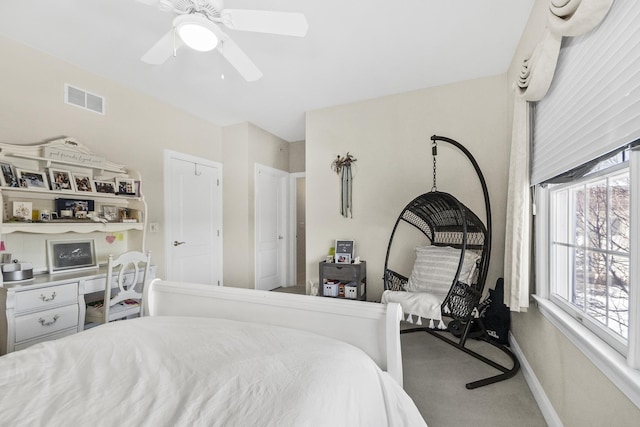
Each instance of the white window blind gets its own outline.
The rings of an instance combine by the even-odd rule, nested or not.
[[[531,167],[531,184],[541,183],[623,146],[640,138],[640,24],[640,0],[616,0],[607,16],[599,27],[583,36],[564,38],[553,82],[547,95],[535,105]]]

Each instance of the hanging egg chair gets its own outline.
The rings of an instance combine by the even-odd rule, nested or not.
[[[501,371],[499,375],[470,383],[465,386],[472,389],[513,377],[519,369],[518,361],[509,349],[491,339],[482,322],[482,314],[488,303],[482,299],[488,272],[491,250],[491,210],[486,182],[476,161],[469,151],[457,141],[446,137],[433,135],[431,139],[434,162],[434,181],[431,191],[417,196],[402,209],[394,225],[388,245],[385,260],[383,302],[396,302],[401,305],[409,322],[414,323],[415,319],[416,326],[402,331],[403,333],[425,331],[437,337]],[[450,144],[462,151],[473,165],[481,185],[484,199],[486,224],[470,209],[451,194],[436,190],[436,161],[438,141]],[[397,272],[390,264],[394,240],[400,224],[407,224],[425,235],[429,244],[416,248],[416,259],[410,277]],[[510,369],[468,349],[465,345],[469,337],[486,341],[506,353],[514,363]],[[428,319],[428,326],[423,326],[422,319]]]

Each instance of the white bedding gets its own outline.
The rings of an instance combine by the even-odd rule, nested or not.
[[[45,342],[0,358],[0,425],[176,426],[412,426],[426,425],[411,399],[393,379],[360,350],[348,344],[303,331],[220,319],[177,317],[145,317],[105,325],[56,341]]]

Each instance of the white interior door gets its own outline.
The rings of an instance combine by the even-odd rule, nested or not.
[[[222,285],[222,189],[221,182],[222,166],[218,163],[166,150],[165,159],[165,201],[167,257],[167,276],[168,280],[218,285]]]
[[[269,290],[282,286],[286,286],[288,238],[287,219],[288,193],[288,173],[283,171],[256,164],[255,175],[255,257],[256,261],[255,270],[255,289]]]

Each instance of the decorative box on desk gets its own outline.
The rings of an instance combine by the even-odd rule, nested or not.
[[[319,295],[323,296],[362,300],[366,300],[366,261],[362,261],[358,264],[327,263],[323,261],[319,263]]]

